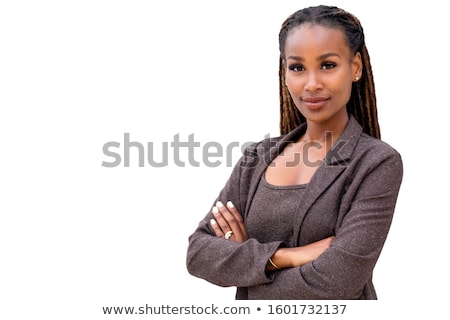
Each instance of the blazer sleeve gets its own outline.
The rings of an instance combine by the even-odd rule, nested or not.
[[[342,203],[348,203],[343,214],[338,217],[336,228],[336,237],[329,248],[315,260],[300,267],[285,269],[277,271],[272,282],[264,285],[251,288],[252,294],[262,299],[358,299],[364,296],[364,291],[371,282],[372,273],[389,231],[403,174],[403,167],[401,157],[393,148],[388,152],[383,152],[370,156],[370,164],[362,169],[355,175],[350,187],[342,198]]]
[[[189,238],[187,253],[187,269],[190,274],[220,286],[229,286],[246,287],[266,283],[273,280],[265,272],[267,262],[282,243],[281,241],[266,243],[261,243],[254,239],[249,239],[243,243],[239,243],[215,236],[210,225],[210,221],[213,217],[211,210],[200,223],[195,231]],[[235,166],[227,182],[213,203],[215,204],[219,200],[223,202],[232,201],[242,215],[247,205],[247,198],[252,176],[259,163],[256,144],[248,147],[241,158]]]

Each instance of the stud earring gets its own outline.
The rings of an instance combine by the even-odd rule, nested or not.
[[[356,83],[359,79],[360,78],[356,76],[354,79],[354,80]]]

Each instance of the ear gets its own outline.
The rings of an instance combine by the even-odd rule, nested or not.
[[[354,56],[352,60],[352,71],[353,79],[360,79],[362,75],[362,71],[363,67],[362,62],[362,58],[360,52],[357,52]]]

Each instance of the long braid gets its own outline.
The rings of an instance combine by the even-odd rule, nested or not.
[[[350,13],[336,7],[324,6],[318,6],[300,10],[289,16],[283,24],[279,36],[280,55],[279,76],[280,104],[280,133],[285,134],[307,120],[299,112],[292,99],[285,83],[284,50],[285,42],[289,32],[295,28],[305,23],[312,23],[339,29],[343,31],[347,39],[349,46],[355,55],[358,51],[361,55],[363,65],[362,76],[358,82],[353,83],[351,95],[347,105],[348,112],[353,115],[363,128],[364,132],[378,139],[381,138],[377,112],[375,88],[369,54],[365,45],[363,29],[358,19]]]
[[[295,106],[284,80],[285,78],[285,68],[283,68],[283,61],[280,57],[279,77],[280,95],[280,112],[281,116],[280,125],[280,130],[282,134],[284,134],[290,131],[305,121],[304,117]]]

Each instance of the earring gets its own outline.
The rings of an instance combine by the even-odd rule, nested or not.
[[[360,79],[359,78],[357,75],[354,79],[354,82],[356,82]]]

